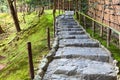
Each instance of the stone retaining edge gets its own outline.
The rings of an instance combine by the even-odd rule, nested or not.
[[[57,41],[59,41],[57,36],[54,40],[54,43],[53,43],[51,51],[40,61],[40,66],[39,64],[38,69],[37,74],[36,74],[34,79],[32,80],[42,80],[42,78],[43,78],[49,64],[53,59],[53,57],[54,57],[57,50],[58,50],[59,42]]]

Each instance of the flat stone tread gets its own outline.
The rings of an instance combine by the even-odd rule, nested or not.
[[[65,47],[63,48],[59,48],[57,52],[56,53],[55,58],[73,58],[71,59],[76,58],[80,58],[81,59],[82,58],[94,60],[98,61],[109,62],[109,56],[110,56],[107,51],[102,48],[93,48],[83,47],[85,48],[81,47]]]
[[[78,47],[99,47],[99,42],[96,41],[91,39],[63,39],[59,41],[59,47],[71,46]]]
[[[61,39],[90,39],[90,37],[89,36],[85,34],[80,34],[82,35],[59,35],[57,36]]]
[[[81,28],[63,28],[61,29],[57,29],[57,31],[60,31],[58,32],[63,31],[83,31],[83,29]]]
[[[62,31],[57,33],[59,34],[57,35],[76,35],[85,34],[85,32],[83,31]]]
[[[57,27],[60,29],[64,29],[68,28],[69,29],[76,28],[80,29],[80,27],[76,25],[74,25],[68,24],[70,25],[66,24],[67,25],[60,24],[62,25],[59,24],[58,26],[63,26],[61,27]]]
[[[102,80],[102,77],[106,77],[106,80],[114,80],[116,75],[116,73],[114,69],[114,66],[108,63],[101,62],[88,60],[86,59],[80,59],[82,60],[78,59],[56,59],[54,60],[50,63],[45,75],[43,79],[44,80],[55,80],[53,79],[59,80],[63,79],[64,80],[75,80],[73,79],[78,80]],[[86,79],[85,75],[86,76],[88,77],[93,76],[93,78],[91,79]],[[94,79],[94,75],[99,75],[95,78],[97,79]]]

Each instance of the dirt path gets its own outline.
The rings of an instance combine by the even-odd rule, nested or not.
[[[6,65],[2,64],[0,64],[0,69],[1,71],[4,67],[5,68]],[[5,57],[0,55],[0,60],[6,59],[5,58]]]
[[[1,70],[6,67],[5,66],[4,64],[0,64],[0,70]]]

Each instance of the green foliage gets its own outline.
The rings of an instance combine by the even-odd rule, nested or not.
[[[0,12],[7,12],[8,10],[8,8],[6,0],[0,0]]]
[[[89,7],[88,4],[88,0],[81,0],[81,5],[82,3],[81,7],[81,11],[85,13],[87,12]]]

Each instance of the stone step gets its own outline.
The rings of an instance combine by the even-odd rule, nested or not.
[[[83,29],[81,28],[62,28],[60,29],[60,28],[56,30],[60,32],[61,31],[83,31]]]
[[[76,35],[85,34],[85,32],[83,31],[61,31],[63,32],[58,32],[58,35]]]
[[[66,47],[62,48],[59,48],[57,52],[56,53],[55,57],[53,58],[57,59],[64,58],[70,59],[77,58],[81,59],[81,58],[93,60],[98,61],[106,62],[110,62],[110,54],[109,56],[110,52],[108,55],[108,51],[104,50],[106,49],[100,48],[93,48],[83,47],[85,48],[81,47]]]
[[[61,23],[60,21],[60,23],[64,25],[76,25],[78,23],[74,22],[68,21],[70,22],[66,21],[65,21]],[[58,24],[59,24],[59,23],[58,22]]]
[[[89,39],[89,36],[85,34],[81,34],[83,35],[58,35],[58,38],[61,39]]]
[[[80,26],[76,25],[57,25],[59,26],[55,29],[84,29]]]
[[[59,23],[63,23],[64,24],[69,23],[67,24],[73,23],[77,23],[74,19],[66,20],[65,19],[60,21],[59,22]]]
[[[75,25],[59,25],[58,23],[58,28],[62,29],[67,28],[81,28],[79,26]]]
[[[43,76],[43,80],[117,80],[117,75],[114,65],[112,65],[108,63],[96,61],[94,61],[83,59],[54,59],[49,65],[49,66],[46,72],[44,78]]]
[[[71,47],[69,46],[73,47],[71,46],[76,47],[99,47],[100,45],[98,41],[90,39],[63,39],[59,41],[59,47]]]
[[[68,19],[66,18],[65,20],[64,16],[62,19],[57,22],[61,22],[62,23],[67,22],[65,23],[72,22],[77,22],[73,19],[75,18]]]
[[[61,26],[63,27],[60,26],[55,29],[84,29],[79,27],[80,26],[73,26],[69,25],[71,26]]]

